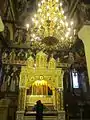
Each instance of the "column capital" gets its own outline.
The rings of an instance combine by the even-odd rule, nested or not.
[[[90,39],[90,25],[83,25],[83,26],[78,33],[79,38],[84,42],[85,41],[89,39]]]

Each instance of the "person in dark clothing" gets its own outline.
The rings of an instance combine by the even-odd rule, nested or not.
[[[41,100],[38,100],[36,103],[36,104],[33,109],[34,110],[36,111],[36,120],[43,120],[43,111],[45,108],[45,107],[41,102]]]

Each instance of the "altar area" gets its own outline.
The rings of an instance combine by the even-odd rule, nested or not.
[[[65,120],[65,112],[63,106],[63,71],[61,68],[57,68],[56,65],[56,61],[53,57],[52,55],[49,60],[50,61],[47,61],[47,57],[49,57],[42,51],[40,51],[40,52],[36,54],[36,58],[34,60],[32,56],[31,56],[28,58],[26,66],[23,66],[21,70],[20,76],[19,91],[18,112],[17,110],[17,120],[26,120],[31,119],[29,120],[34,120],[35,116],[35,112],[32,111],[33,106],[35,105],[36,101],[41,100],[42,103],[48,108],[43,114],[45,120],[47,119],[48,120],[52,119],[53,120]]]

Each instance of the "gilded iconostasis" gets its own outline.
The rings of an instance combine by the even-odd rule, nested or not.
[[[64,77],[64,81],[67,79],[68,83],[65,82],[65,84],[64,88],[68,88],[67,89],[63,89],[67,91],[69,86],[66,85],[70,82],[70,79],[65,78],[65,74],[69,75],[69,71],[73,69],[75,69],[81,76],[81,73],[84,80],[83,85],[84,87],[85,83],[88,87],[88,77],[86,60],[83,41],[78,38],[78,32],[82,26],[86,19],[90,21],[90,14],[89,16],[90,11],[89,7],[87,7],[86,3],[85,5],[83,0],[81,1],[77,0],[64,0],[61,2],[58,0],[50,2],[50,0],[45,1],[41,2],[40,0],[3,0],[3,2],[0,1],[0,15],[4,24],[4,31],[0,33],[0,98],[4,98],[7,97],[11,99],[13,106],[15,101],[17,107],[19,88],[20,76],[21,70],[23,66],[26,66],[26,61],[31,55],[35,62],[35,60],[36,54],[42,51],[47,55],[47,62],[49,61],[52,56],[56,61],[56,66],[57,68],[61,68],[65,72]],[[53,5],[52,9],[51,10],[49,5]],[[44,11],[45,9],[49,12],[48,13]],[[51,17],[50,16],[51,13],[53,13]],[[36,65],[34,62],[34,66]]]

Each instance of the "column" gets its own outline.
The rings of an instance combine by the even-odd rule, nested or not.
[[[61,102],[60,100],[61,106],[61,110],[63,111],[64,110],[63,101],[63,90],[60,91],[60,96]]]
[[[65,113],[63,103],[63,89],[62,89],[58,92],[60,92],[60,111],[58,111],[58,120],[65,120]]]
[[[53,98],[53,102],[54,108],[56,111],[57,106],[56,99],[56,92],[55,88],[52,88]]]
[[[83,41],[85,49],[85,50],[86,59],[88,72],[89,82],[90,85],[90,25],[84,25],[81,29],[78,34],[79,38]]]
[[[26,96],[26,89],[23,85],[23,87],[20,87],[19,94],[18,106],[18,110],[16,114],[17,114],[17,116],[16,120],[24,120],[24,114],[25,110]]]
[[[60,111],[61,109],[61,103],[60,105],[61,102],[61,98],[60,100],[61,96],[59,91],[57,91],[57,110]]]
[[[21,111],[23,110],[24,112],[25,108],[26,98],[26,88],[25,87],[21,87],[19,91],[19,99],[18,110]]]

